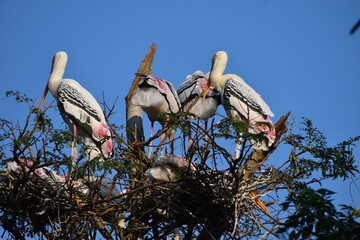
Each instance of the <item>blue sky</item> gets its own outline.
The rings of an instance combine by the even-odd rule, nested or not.
[[[262,96],[275,114],[274,122],[291,110],[297,118],[308,117],[327,137],[330,145],[360,134],[356,123],[360,116],[360,29],[353,35],[349,35],[350,30],[360,17],[360,1],[356,0],[300,0],[289,1],[281,0],[223,1],[207,0],[187,1],[89,1],[85,0],[71,1],[0,1],[0,80],[0,98],[4,97],[6,90],[17,90],[39,100],[48,78],[52,56],[59,50],[66,51],[70,55],[65,77],[77,80],[100,101],[104,92],[108,103],[113,103],[117,97],[116,113],[110,121],[120,125],[125,123],[125,97],[140,63],[152,42],[158,44],[153,67],[153,74],[172,82],[177,88],[187,75],[197,70],[209,71],[212,56],[216,51],[223,50],[228,51],[229,61],[226,73],[238,74]],[[0,105],[2,118],[15,120],[24,116],[27,110],[8,100],[1,100]],[[340,203],[351,204],[349,192],[349,182],[329,182],[323,186],[338,192],[335,199]],[[62,119],[54,111],[54,118],[60,126]],[[360,164],[359,146],[355,152],[358,165]],[[49,94],[47,102],[53,99]]]

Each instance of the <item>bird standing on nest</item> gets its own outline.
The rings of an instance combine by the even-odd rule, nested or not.
[[[137,74],[143,77],[139,83],[139,90],[132,97],[132,104],[139,106],[146,112],[151,123],[150,137],[154,136],[153,135],[154,127],[154,122],[157,121],[165,128],[169,119],[161,114],[168,113],[177,113],[180,108],[180,102],[177,93],[175,89],[171,83],[167,81],[151,75],[145,75]],[[173,131],[169,137],[171,147],[171,151],[173,154],[173,144],[174,134]],[[149,149],[149,156],[151,153],[151,146]],[[161,139],[162,139],[166,136],[163,135]]]

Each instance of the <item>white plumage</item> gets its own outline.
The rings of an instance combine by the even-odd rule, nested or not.
[[[167,81],[151,75],[147,76],[143,76],[142,80],[139,83],[139,87],[138,91],[132,97],[132,104],[139,106],[147,113],[148,117],[151,122],[150,136],[153,136],[154,122],[157,121],[164,127],[165,127],[169,119],[163,114],[170,113],[177,113],[180,108],[180,102],[177,93],[175,89],[171,83]],[[171,150],[173,154],[173,142],[174,134],[172,133],[170,137]],[[149,154],[151,154],[151,144],[150,142]],[[163,134],[162,140],[164,136]]]
[[[133,95],[132,99],[132,103],[135,105],[141,106],[142,108],[147,114],[151,122],[159,121],[163,126],[166,122],[166,119],[162,119],[159,115],[163,113],[177,113],[180,108],[180,102],[177,93],[175,89],[171,83],[165,80],[149,75],[151,76],[145,76],[139,83],[139,91]]]
[[[146,176],[151,179],[153,179],[159,181],[170,181],[175,180],[182,168],[183,169],[188,168],[193,171],[194,170],[196,170],[194,163],[190,163],[184,158],[180,156],[176,155],[159,155],[155,161],[155,162],[154,166],[146,171]]]
[[[63,79],[68,57],[66,53],[61,51],[56,54],[53,59],[53,63],[51,72],[47,86],[40,104],[40,108],[45,98],[48,88],[56,100],[61,114],[61,115],[75,136],[78,135],[85,138],[85,143],[88,147],[87,152],[88,159],[91,160],[98,156],[107,158],[111,157],[113,150],[113,142],[111,138],[111,133],[106,123],[106,120],[103,112],[100,106],[94,97],[76,81],[71,79]],[[73,142],[72,160],[74,165],[77,159],[77,151]]]
[[[254,148],[257,149],[268,150],[269,148],[274,142],[276,136],[273,124],[270,119],[274,115],[267,104],[258,93],[247,84],[245,82],[242,78],[234,74],[230,74],[222,75],[226,67],[228,58],[227,53],[223,51],[219,51],[213,56],[211,72],[210,73],[208,85],[213,84],[213,86],[221,92],[221,100],[226,112],[229,117],[235,117],[248,124],[248,131],[251,133],[263,133],[267,137],[268,141],[254,142],[256,141],[251,140]],[[239,143],[236,150],[236,157],[239,157]]]
[[[197,98],[197,102],[191,107],[191,106],[197,97],[201,97],[208,81],[208,79],[203,72],[198,70],[192,74],[187,76],[184,82],[179,86],[178,93],[179,99],[182,105],[183,110],[193,114],[202,119],[206,120],[211,117],[216,113],[217,108],[220,103],[220,94],[217,90],[210,86],[209,90],[206,95],[205,101],[203,102]]]

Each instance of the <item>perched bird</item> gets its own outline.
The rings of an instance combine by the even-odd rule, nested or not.
[[[161,155],[157,157],[155,161],[154,166],[146,171],[146,176],[150,179],[151,179],[159,181],[171,181],[175,179],[180,171],[185,168],[190,168],[190,170],[196,170],[195,164],[193,162],[189,162],[184,158],[180,156],[176,155]]]
[[[62,117],[73,133],[74,137],[71,157],[73,165],[75,165],[77,160],[77,151],[75,139],[77,135],[84,137],[85,143],[87,147],[86,153],[89,160],[91,160],[98,156],[102,159],[111,157],[114,148],[110,130],[107,125],[103,111],[94,97],[76,81],[71,79],[63,79],[68,57],[65,52],[60,51],[54,55],[51,73],[41,101],[39,109],[40,110],[49,89],[56,101]]]
[[[198,70],[192,74],[187,76],[184,82],[180,86],[177,92],[182,106],[183,111],[188,112],[195,115],[199,118],[205,120],[205,130],[207,130],[207,120],[215,114],[218,106],[220,103],[220,94],[211,84],[203,102],[200,99],[207,84],[208,80],[207,76],[203,72]],[[193,142],[191,134],[190,125],[189,127],[189,148]]]
[[[208,83],[204,93],[207,93],[211,84],[221,92],[221,102],[225,109],[228,116],[237,118],[241,121],[247,123],[249,132],[254,134],[263,133],[266,137],[268,141],[255,141],[251,139],[250,140],[254,149],[259,149],[267,151],[274,142],[276,136],[274,127],[270,117],[274,116],[269,107],[259,94],[247,84],[245,82],[242,78],[234,74],[229,74],[223,75],[227,64],[228,58],[227,53],[223,51],[219,51],[212,57],[212,65]],[[240,154],[240,141],[238,141],[235,155],[237,159]]]
[[[151,128],[150,135],[153,136],[154,122],[157,121],[164,127],[167,125],[168,120],[165,116],[160,114],[169,113],[177,113],[180,108],[180,102],[176,91],[172,84],[169,82],[159,78],[151,75],[147,76],[143,75],[142,79],[139,83],[139,90],[132,97],[132,104],[139,106],[146,112],[151,123]],[[172,143],[173,135],[170,138],[170,143]]]
[[[195,71],[192,75],[188,75],[185,80],[180,86],[177,92],[184,111],[191,113],[195,115],[201,119],[206,120],[214,115],[218,106],[220,103],[220,93],[211,85],[205,97],[205,101],[203,102],[196,99],[197,97],[201,97],[209,79],[200,71]],[[194,105],[194,101],[197,101]]]

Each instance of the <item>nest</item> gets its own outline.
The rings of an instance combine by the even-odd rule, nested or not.
[[[17,169],[17,171],[3,171],[1,184],[0,201],[3,228],[16,238],[23,239],[27,236],[41,235],[49,239],[69,239],[94,238],[95,232],[100,232],[106,239],[113,239],[111,231],[117,236],[133,239],[137,236],[146,236],[156,240],[164,238],[179,230],[186,240],[197,234],[197,239],[217,239],[223,236],[235,238],[240,238],[250,231],[244,229],[244,225],[239,225],[240,219],[245,219],[242,224],[246,223],[254,229],[252,235],[260,234],[259,217],[264,215],[261,208],[257,205],[250,193],[266,187],[270,179],[274,174],[272,169],[255,174],[249,179],[245,180],[240,177],[236,178],[228,172],[197,167],[196,171],[184,164],[180,167],[172,166],[176,178],[163,181],[147,178],[124,192],[115,191],[109,187],[104,189],[100,178],[87,183],[68,180],[62,181],[50,174],[47,178],[39,177],[35,169]],[[112,180],[108,182],[113,184],[116,189],[116,184]]]
[[[99,188],[101,180],[85,183],[71,180],[57,181],[59,179],[52,179],[39,177],[36,173],[23,168],[16,171],[7,170],[2,172],[0,199],[1,222],[4,230],[9,232],[17,239],[25,239],[25,237],[43,236],[49,239],[78,239],[91,237],[95,230],[103,231],[105,227],[102,223],[107,220],[112,224],[116,225],[119,221],[114,214],[121,200],[117,198],[117,202],[100,198],[101,192]]]
[[[148,181],[143,186],[141,191],[135,191],[131,198],[132,206],[132,211],[129,218],[133,220],[129,222],[130,229],[135,232],[142,228],[150,233],[151,238],[158,239],[164,238],[179,228],[186,239],[198,234],[198,239],[217,239],[227,232],[229,237],[240,236],[242,231],[238,227],[238,220],[241,218],[246,218],[254,224],[257,222],[262,210],[249,195],[269,180],[269,173],[256,175],[250,180],[241,180],[237,183],[231,175],[223,172],[208,169],[192,172],[187,167],[178,173],[177,179],[170,181]],[[139,226],[132,229],[132,224]]]

